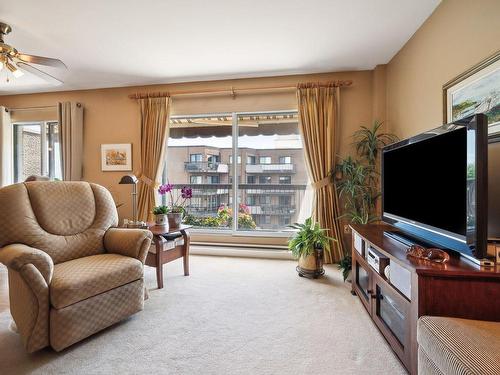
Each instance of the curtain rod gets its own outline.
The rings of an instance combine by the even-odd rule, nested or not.
[[[57,108],[57,105],[53,105],[51,106],[41,106],[33,107],[15,108],[8,108],[9,111],[23,111],[34,110],[53,109]]]
[[[294,85],[268,86],[245,88],[236,88],[232,86],[228,89],[218,89],[196,90],[191,90],[171,92],[161,92],[139,93],[131,94],[127,97],[134,99],[155,98],[162,97],[185,96],[191,95],[222,94],[230,94],[233,98],[236,96],[236,92],[252,92],[276,90],[295,90],[300,86],[315,87],[313,86],[326,87],[346,87],[352,85],[352,80],[336,80],[338,81],[321,82],[317,82]]]

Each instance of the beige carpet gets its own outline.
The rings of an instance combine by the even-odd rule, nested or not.
[[[404,370],[372,322],[358,299],[350,295],[350,284],[342,282],[340,274],[333,265],[327,268],[327,276],[319,281],[300,278],[295,273],[295,262],[290,261],[198,256],[191,256],[191,277],[182,277],[182,262],[178,261],[169,264],[166,268],[165,289],[156,290],[154,269],[146,267],[146,277],[150,295],[144,310],[129,319],[59,353],[46,349],[32,355],[25,354],[17,335],[8,329],[10,318],[6,293],[6,271],[1,265],[0,276],[0,374],[274,374],[405,374]]]

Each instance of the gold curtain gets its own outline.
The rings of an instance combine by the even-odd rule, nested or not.
[[[141,122],[141,162],[142,170],[139,176],[140,182],[138,192],[138,216],[139,220],[152,220],[152,210],[156,203],[156,186],[161,176],[166,144],[169,130],[168,126],[170,107],[170,97],[161,97],[159,98],[151,98],[139,99]]]
[[[297,94],[300,130],[303,140],[306,162],[314,190],[313,217],[322,227],[328,229],[329,235],[338,241],[331,244],[330,254],[325,252],[325,263],[338,262],[343,256],[342,232],[339,220],[339,205],[336,191],[332,183],[330,175],[335,165],[338,145],[339,132],[338,127],[338,108],[339,88],[334,85],[308,84],[299,84],[297,88]]]
[[[60,130],[61,157],[62,167],[62,172],[63,180],[68,181],[77,181],[82,180],[83,176],[83,107],[80,103],[64,102],[58,104],[58,118]]]

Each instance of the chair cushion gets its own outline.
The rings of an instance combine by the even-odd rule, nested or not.
[[[143,264],[137,259],[116,254],[100,254],[76,259],[55,265],[52,281],[50,287],[50,299],[53,307],[60,309],[75,303],[97,295],[142,278],[143,274]]]
[[[420,356],[425,353],[429,362],[433,363],[436,368],[443,374],[461,374],[482,375],[498,373],[500,366],[500,323],[455,318],[423,316],[418,320],[417,337],[419,348]],[[419,373],[437,373],[435,372],[426,372],[423,368],[426,363],[419,363]]]

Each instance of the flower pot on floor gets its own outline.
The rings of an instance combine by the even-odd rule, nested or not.
[[[300,256],[298,260],[297,273],[298,271],[299,276],[303,277],[316,278],[324,274],[323,262],[324,260],[324,252],[322,248],[316,248],[312,254],[304,256],[304,255]]]
[[[167,215],[169,228],[173,229],[175,228],[179,228],[182,222],[183,213],[168,213]]]

